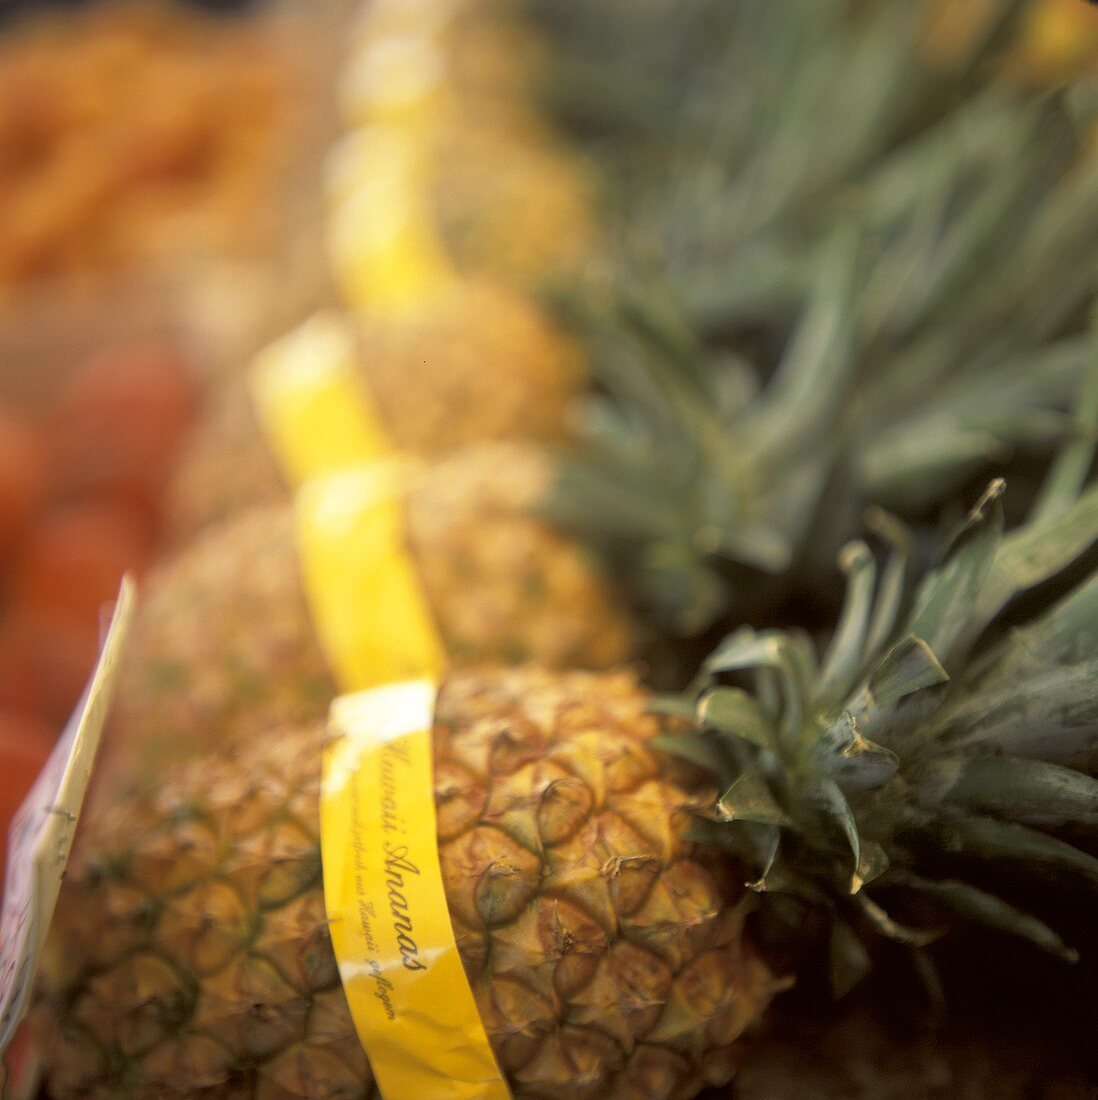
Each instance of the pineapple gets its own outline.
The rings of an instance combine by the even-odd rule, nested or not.
[[[212,394],[204,415],[187,440],[168,487],[166,509],[169,532],[173,543],[184,543],[204,529],[255,505],[283,500],[286,495],[285,481],[258,420],[250,388],[245,379],[233,378]]]
[[[695,698],[656,701],[630,675],[483,669],[454,673],[442,684],[434,734],[440,862],[459,949],[495,1054],[517,1097],[687,1097],[732,1077],[743,1035],[782,985],[757,945],[783,927],[769,899],[789,895],[832,916],[832,970],[846,987],[867,965],[864,938],[884,935],[921,951],[946,914],[1017,934],[1064,958],[1074,953],[1048,924],[992,889],[994,867],[1007,890],[1063,876],[1094,885],[1098,861],[1053,833],[1059,825],[1092,826],[1098,814],[1098,783],[1066,765],[1098,742],[1098,706],[1093,687],[1098,657],[1098,580],[1093,573],[1019,630],[979,643],[1011,597],[1067,568],[1098,536],[1098,486],[1074,499],[1089,442],[1066,453],[1028,525],[1003,538],[998,482],[975,508],[940,567],[925,579],[904,613],[902,548],[894,551],[873,601],[873,556],[859,544],[844,555],[851,578],[846,610],[821,661],[802,633],[739,631],[708,659]],[[46,955],[36,1016],[51,1097],[328,1097],[372,1096],[372,1081],[339,984],[321,897],[317,812],[321,727],[290,724],[228,755],[211,755],[174,772],[152,792],[112,806],[80,832]],[[906,925],[883,907],[885,891],[918,895],[938,915],[931,926]],[[700,779],[698,767],[721,779],[719,798]],[[757,669],[752,692],[728,679]]]
[[[549,62],[549,43],[523,9],[523,5],[512,2],[491,2],[463,0],[458,5],[443,35],[442,44],[448,60],[447,78],[457,94],[468,99],[479,99],[500,104],[536,106],[535,98],[537,82]]]
[[[365,15],[359,56],[345,79],[345,113],[353,126],[379,126],[413,139],[422,169],[410,186],[423,189],[426,209],[458,273],[496,280],[506,285],[535,285],[574,268],[594,250],[593,179],[584,158],[561,142],[533,101],[534,74],[544,66],[544,47],[539,35],[506,4],[459,3],[447,11],[409,12],[383,6]],[[392,92],[408,83],[410,70],[420,81],[403,96]]]
[[[770,999],[776,982],[743,937],[745,889],[720,858],[686,839],[696,795],[650,746],[666,723],[647,712],[650,699],[629,674],[552,673],[530,669],[455,673],[442,686],[434,732],[441,863],[457,941],[493,1049],[517,1097],[581,1096],[684,1097],[729,1078],[737,1056],[736,1039]],[[204,758],[172,774],[155,793],[111,810],[81,835],[57,918],[40,1000],[51,1097],[229,1097],[334,1099],[377,1095],[340,986],[325,916],[318,835],[321,726],[291,724],[229,756]]]
[[[517,107],[479,104],[470,107],[459,102],[441,127],[436,146],[436,179],[433,187],[434,207],[439,229],[458,270],[500,280],[507,285],[535,286],[553,277],[560,278],[581,267],[596,251],[597,231],[594,214],[597,191],[593,172],[579,154],[566,147],[534,112]]]
[[[581,386],[580,352],[574,341],[552,327],[543,313],[529,301],[486,283],[457,280],[425,298],[417,307],[389,314],[367,314],[360,318],[362,375],[394,447],[422,455],[439,455],[470,443],[489,440],[561,441],[566,433],[567,408]],[[282,483],[255,415],[247,384],[238,380],[221,391],[181,459],[168,500],[176,536],[185,537],[245,506],[282,497]]]
[[[436,454],[465,443],[490,439],[560,440],[565,436],[567,402],[579,392],[583,379],[581,351],[535,304],[511,291],[483,282],[464,280],[425,298],[417,309],[399,317],[363,317],[364,372],[394,445],[420,453]]]
[[[1042,914],[1042,892],[1052,880],[1096,881],[1098,864],[1078,837],[1098,820],[1098,784],[1083,772],[1098,742],[1098,583],[1078,565],[1098,536],[1098,486],[1078,494],[1091,461],[1098,394],[1088,389],[1074,425],[1059,412],[1077,386],[1087,356],[1077,336],[1078,274],[1086,234],[1026,205],[1036,174],[1007,180],[982,203],[967,163],[920,212],[961,210],[959,235],[905,239],[912,203],[899,168],[885,167],[871,186],[872,223],[895,248],[860,268],[831,210],[809,235],[821,248],[810,287],[784,233],[762,238],[761,257],[778,255],[755,297],[731,295],[685,293],[685,320],[661,297],[614,295],[603,374],[610,397],[595,406],[613,461],[573,468],[589,523],[613,542],[634,541],[665,602],[709,622],[730,579],[712,568],[713,559],[788,571],[847,529],[864,501],[937,498],[1009,444],[1071,438],[1025,526],[1005,536],[997,481],[969,516],[941,564],[906,598],[908,535],[877,511],[872,525],[894,546],[877,585],[874,555],[860,542],[843,552],[848,595],[832,639],[820,652],[803,632],[740,629],[715,651],[685,698],[656,699],[627,674],[469,667],[444,679],[434,733],[439,844],[450,917],[489,1039],[517,1097],[687,1097],[731,1079],[746,1033],[786,981],[769,954],[780,937],[808,943],[815,922],[789,918],[809,910],[830,920],[830,967],[840,992],[861,977],[876,938],[894,939],[919,955],[951,918],[1019,936],[1063,959],[1075,952]],[[332,685],[291,665],[311,643],[292,554],[271,571],[294,591],[273,601],[296,625],[236,625],[225,657],[201,635],[235,585],[216,580],[206,601],[177,589],[167,604],[194,621],[164,629],[190,651],[173,672],[221,701],[186,737],[229,743],[104,806],[80,833],[45,960],[35,1017],[52,1097],[350,1097],[376,1092],[338,981],[321,890],[317,816],[323,706]],[[804,320],[761,400],[725,326],[785,312],[807,297]],[[1030,272],[1001,270],[985,230],[1008,210],[1038,225],[1018,255],[1055,257],[1032,301],[1019,292]],[[840,495],[844,519],[821,530],[811,522],[830,498],[840,432],[854,424],[858,491]],[[171,688],[130,720],[134,740],[179,740]],[[409,498],[408,538],[445,635],[444,598],[435,596]],[[248,582],[268,549],[292,543],[263,532],[235,567]],[[921,387],[979,352],[978,365],[909,410]],[[938,277],[925,283],[886,277],[915,256]],[[865,133],[856,125],[832,150],[841,173]],[[254,677],[250,661],[269,642],[276,664]],[[1029,619],[1001,613],[1018,595],[1029,592]],[[891,161],[943,148],[935,134]],[[491,541],[481,520],[469,523],[469,546]],[[467,612],[467,578],[444,587]],[[1065,188],[1080,203],[1091,184],[1076,177]],[[864,367],[876,359],[900,364],[878,376]],[[209,564],[229,561],[210,535]],[[735,7],[762,17],[773,4]],[[462,571],[447,547],[443,569]],[[265,604],[247,599],[240,620]],[[986,130],[993,152],[1004,128]]]
[[[135,631],[133,657],[124,671],[111,736],[112,754],[121,767],[142,760],[146,731],[158,730],[153,754],[194,751],[215,742],[230,727],[252,733],[282,721],[320,719],[336,693],[313,631],[298,566],[291,506],[272,503],[247,511],[204,534],[149,576]],[[405,504],[406,541],[448,653],[458,664],[536,660],[549,666],[605,668],[626,660],[632,645],[630,626],[612,591],[577,543],[557,533],[532,511],[546,491],[550,471],[542,453],[521,444],[498,444],[472,448],[412,473]]]

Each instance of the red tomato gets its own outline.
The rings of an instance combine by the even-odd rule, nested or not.
[[[45,490],[47,454],[44,438],[39,428],[27,418],[10,409],[0,407],[0,548],[9,546],[40,504]]]
[[[45,700],[42,673],[38,653],[36,634],[22,616],[17,618],[10,616],[0,626],[0,710],[9,709],[30,713],[42,713]]]
[[[148,342],[110,348],[92,356],[75,372],[60,397],[53,422],[54,476],[56,491],[67,496],[91,493],[109,496],[134,504],[151,516],[157,513],[161,489],[169,474],[197,403],[195,387],[182,357],[166,343]]]
[[[133,510],[111,502],[87,501],[56,506],[41,515],[21,542],[13,558],[9,587],[11,606],[20,613],[84,624],[93,636],[98,633],[100,608],[116,595],[121,577],[126,570],[141,571],[148,563],[151,551],[149,533]]]

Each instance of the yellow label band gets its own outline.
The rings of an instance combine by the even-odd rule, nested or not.
[[[361,128],[346,137],[333,153],[328,166],[329,217],[326,229],[328,257],[343,299],[354,309],[379,312],[411,310],[440,292],[457,277],[447,251],[434,223],[429,157],[423,141],[405,128],[379,124]]]
[[[295,516],[301,569],[317,635],[340,686],[357,694],[338,698],[331,713],[336,740],[325,753],[320,810],[324,891],[334,950],[355,1026],[385,1100],[506,1100],[509,1094],[494,1058],[456,947],[438,860],[431,747],[434,699],[447,660],[414,564],[404,544],[403,501],[408,465],[390,455],[388,441],[356,377],[353,340],[345,320],[320,314],[259,356],[251,379],[261,422],[292,484],[298,485]]]
[[[371,35],[355,52],[341,82],[339,98],[344,119],[353,126],[376,122],[394,123],[411,129],[426,138],[438,113],[446,70],[446,60],[433,35],[406,31]]]
[[[322,797],[322,843],[325,893],[332,939],[354,1022],[383,1096],[390,1100],[507,1100],[509,1094],[491,1050],[457,950],[445,900],[437,848],[430,733],[437,684],[423,679],[338,698],[332,709],[333,732],[342,736],[326,753]]]
[[[358,690],[424,676],[439,677],[445,664],[445,654],[412,561],[403,545],[403,514],[400,464],[380,463],[307,483],[298,493],[296,515],[301,567],[317,633],[340,685],[347,690]]]
[[[391,448],[376,412],[358,376],[353,332],[348,320],[333,312],[318,314],[258,354],[251,375],[253,394],[261,423],[291,485],[300,485],[308,479],[348,468],[386,455]]]

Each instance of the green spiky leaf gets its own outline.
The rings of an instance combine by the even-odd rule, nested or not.
[[[828,971],[831,988],[835,998],[843,998],[866,977],[872,966],[870,955],[863,942],[845,922],[836,919],[831,928],[828,956],[829,966]]]
[[[943,807],[947,812],[983,815],[1030,825],[1063,825],[1098,826],[1098,779],[1068,768],[1037,760],[1025,760],[1009,757],[976,757],[938,760],[920,776],[915,787],[916,798],[926,807]]]
[[[761,769],[752,767],[746,771],[718,798],[717,811],[725,821],[742,821],[771,826],[787,826],[793,823],[776,799]]]
[[[989,570],[1002,532],[1003,514],[1000,499],[1006,484],[1000,480],[991,484],[955,536],[945,563],[923,585],[916,596],[915,609],[907,629],[910,635],[923,639],[932,652],[942,661],[963,631]]]
[[[702,723],[721,732],[749,742],[760,748],[777,751],[773,724],[755,699],[742,690],[729,687],[718,687],[704,693],[697,706],[697,716]]]
[[[909,874],[899,880],[905,885],[932,899],[963,917],[999,931],[1028,940],[1043,950],[1068,962],[1078,961],[1078,952],[1067,946],[1058,934],[1042,921],[995,896],[966,883],[954,880],[933,881]]]
[[[899,760],[895,753],[862,737],[851,712],[845,710],[820,736],[812,748],[812,762],[820,773],[831,778],[845,791],[858,791],[873,790],[885,785],[898,772]]]
[[[990,818],[975,817],[951,821],[940,821],[922,830],[923,838],[948,855],[990,864],[1006,864],[1016,869],[1015,873],[1038,876],[1042,873],[1068,877],[1084,882],[1091,888],[1098,887],[1098,859],[1063,841],[1031,828]]]

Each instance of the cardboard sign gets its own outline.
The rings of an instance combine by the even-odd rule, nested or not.
[[[46,764],[12,823],[2,911],[0,915],[0,1059],[5,1053],[28,1007],[38,962],[47,935],[116,680],[122,647],[133,618],[134,584],[130,576],[124,577],[98,660],[82,698]]]

